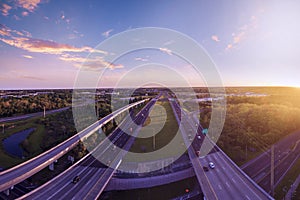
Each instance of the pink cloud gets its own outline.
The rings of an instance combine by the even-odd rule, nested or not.
[[[109,37],[111,32],[114,30],[112,29],[111,29],[107,31],[102,33],[103,36],[105,37]]]
[[[92,71],[107,68],[113,70],[113,69],[117,69],[124,68],[124,66],[120,64],[117,64],[111,63],[107,61],[102,57],[101,56],[97,56],[92,58],[89,58],[71,55],[69,54],[64,54],[60,56],[59,59],[64,61],[73,63],[73,65],[77,68],[83,68],[83,69]]]
[[[29,55],[23,55],[24,58],[32,59],[33,57]]]
[[[251,16],[249,22],[249,23],[242,25],[238,30],[238,32],[234,33],[232,33],[232,41],[227,45],[228,46],[224,49],[227,50],[231,49],[235,47],[248,37],[249,33],[250,32],[257,28],[257,17],[255,16]]]
[[[53,41],[38,39],[19,37],[11,37],[13,38],[9,39],[0,38],[1,41],[12,46],[26,50],[30,52],[34,52],[52,54],[62,54],[63,52],[95,52],[106,54],[106,52],[100,50],[96,50],[94,51],[93,48],[85,46],[85,47],[78,48],[70,45],[57,43]]]
[[[172,55],[172,51],[170,49],[166,48],[159,48],[159,50],[163,52],[169,54],[167,55]]]
[[[10,36],[11,35],[10,32],[9,28],[8,28],[5,26],[1,24],[0,25],[0,35],[3,36]]]
[[[37,8],[39,3],[41,3],[41,0],[17,0],[17,4],[18,6],[23,8],[31,12],[32,12]]]
[[[9,14],[9,10],[10,10],[13,8],[7,4],[2,4],[0,9],[2,13],[2,15],[7,16]]]
[[[220,41],[218,37],[219,36],[213,35],[212,34],[211,38],[213,41],[218,42]]]
[[[232,48],[234,46],[232,44],[228,44],[226,48],[226,50],[228,50]]]
[[[28,16],[30,14],[26,11],[24,11],[20,14],[22,14],[22,16]]]
[[[46,79],[34,76],[22,75],[18,76],[21,78],[36,80],[40,81],[44,81]]]
[[[133,60],[145,62],[149,60],[148,59],[139,57],[137,57]]]
[[[245,32],[241,32],[239,33],[233,37],[233,43],[236,44],[240,43],[241,41],[245,36]]]

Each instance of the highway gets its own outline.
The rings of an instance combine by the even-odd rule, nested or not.
[[[275,165],[274,174],[274,186],[276,187],[282,179],[287,172],[299,158],[300,146],[300,135],[298,131],[287,136],[278,142],[274,146],[274,167]],[[271,160],[271,154],[270,149],[259,156],[250,161],[241,167],[250,177],[268,192],[272,191],[271,190],[270,180]]]
[[[288,171],[296,162],[299,158],[300,154],[299,155],[300,149],[300,145],[298,142],[298,144],[294,150],[290,152],[284,157],[280,159],[279,159],[275,162],[274,175],[274,187],[276,187]],[[259,175],[254,178],[255,181],[268,192],[272,191],[271,190],[270,179],[270,164],[261,171],[260,171]]]
[[[10,117],[0,118],[0,123],[4,123],[6,122],[22,120],[35,117],[41,117],[43,116],[44,112],[35,112],[37,113],[32,113],[18,116],[12,117]],[[64,111],[69,109],[71,107],[66,107],[62,108],[53,110],[49,110],[44,113],[47,115],[55,113]]]
[[[208,166],[208,162],[213,162],[217,166],[213,169],[209,169],[206,173],[206,175],[211,182],[211,184],[219,199],[245,199],[249,200],[260,199],[269,199],[259,191],[243,176],[234,168],[228,160],[224,158],[221,152],[216,152],[207,155],[199,160],[203,166]]]
[[[112,119],[120,113],[138,104],[145,102],[147,100],[144,100],[131,104],[119,109],[111,114],[94,123],[80,132],[66,140],[58,145],[43,153],[21,164],[7,170],[0,172],[0,192],[5,190],[23,181],[41,170],[46,167],[65,154],[71,149],[77,145],[78,141],[82,138],[87,136],[95,131],[104,124]]]
[[[196,175],[199,183],[204,194],[207,199],[226,199],[230,200],[235,199],[244,199],[253,200],[272,199],[272,197],[267,194],[257,185],[244,174],[209,138],[202,135],[200,140],[196,137],[188,150],[189,155]],[[186,143],[190,136],[189,131],[192,129],[194,133],[197,133],[198,129],[193,121],[189,120],[186,113],[182,110],[180,112],[180,108],[177,102],[173,101],[170,101],[175,115],[180,116],[176,113],[181,112],[181,116],[186,116],[180,120],[187,120],[182,122],[182,127],[181,132]],[[199,158],[196,155],[195,151],[199,150],[201,145],[211,145],[213,148],[211,152],[207,155]],[[208,162],[213,162],[216,167],[206,172],[203,170],[203,166],[208,166]],[[209,140],[205,140],[206,137]]]
[[[151,109],[150,109],[155,103],[157,99],[155,98],[150,101],[138,114],[134,120],[138,127],[136,130],[132,130],[132,121],[128,119],[131,117],[129,115],[118,128],[110,134],[110,136],[104,140],[90,153],[61,174],[35,190],[21,197],[20,199],[93,199],[97,199],[106,186],[117,168],[121,163],[122,157],[124,156],[131,146],[142,125],[146,119]],[[72,179],[77,175],[81,177],[81,180],[76,184],[71,183]],[[111,167],[108,167],[99,162],[96,158],[101,158],[101,160],[105,160],[105,163]],[[124,129],[127,132],[133,131],[132,135],[133,137],[123,132]],[[115,145],[123,149],[122,150],[114,147]]]
[[[213,189],[213,188],[203,169],[202,165],[200,161],[197,156],[193,147],[189,147],[190,141],[189,143],[190,138],[188,137],[190,137],[187,133],[192,128],[190,127],[186,127],[180,126],[180,130],[184,140],[185,144],[188,148],[188,154],[195,172],[198,181],[200,185],[202,191],[207,199],[213,200],[214,199],[218,199],[217,195]],[[173,110],[175,116],[178,123],[179,125],[181,120],[185,119],[185,117],[181,118],[183,111],[182,113],[181,109],[176,101],[171,100],[169,101]],[[183,123],[184,126],[188,124],[186,120]]]

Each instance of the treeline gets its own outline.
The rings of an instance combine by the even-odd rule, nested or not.
[[[225,122],[223,130],[217,144],[227,153],[231,156],[232,159],[238,163],[243,163],[251,153],[261,152],[266,150],[273,144],[292,132],[300,129],[300,109],[299,105],[296,105],[296,101],[300,102],[297,93],[293,93],[295,94],[260,97],[231,97],[227,98],[227,108]],[[210,119],[210,114],[209,110],[206,110],[201,113],[201,122],[204,127],[208,127]]]
[[[45,133],[42,142],[40,146],[43,151],[45,151],[57,145],[63,141],[77,133],[77,131],[74,124],[73,117],[71,109],[67,109],[69,110],[61,112],[53,115],[49,115],[45,118],[41,118],[37,119],[37,123],[43,125],[45,129]]]
[[[17,114],[25,114],[43,111],[44,107],[47,110],[62,108],[71,105],[71,101],[72,94],[69,92],[60,92],[62,93],[58,93],[40,94],[35,96],[21,97],[23,98],[14,97],[0,98],[0,117],[8,117],[13,116]]]

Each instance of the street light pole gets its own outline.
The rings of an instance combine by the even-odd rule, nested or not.
[[[248,159],[248,148],[246,143],[246,162]]]
[[[45,105],[44,108],[43,115],[45,119],[46,112],[45,111]]]
[[[271,148],[271,178],[270,182],[271,188],[271,195],[274,196],[274,145],[272,145]]]
[[[155,138],[154,129],[152,129],[153,139],[153,150],[155,150],[156,146],[155,142]]]

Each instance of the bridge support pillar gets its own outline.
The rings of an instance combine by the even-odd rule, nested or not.
[[[10,189],[6,189],[8,190],[3,191],[8,197],[10,193]]]
[[[54,163],[51,163],[49,166],[49,170],[54,171]]]
[[[68,159],[73,165],[74,161],[74,157],[69,155],[68,158]]]

